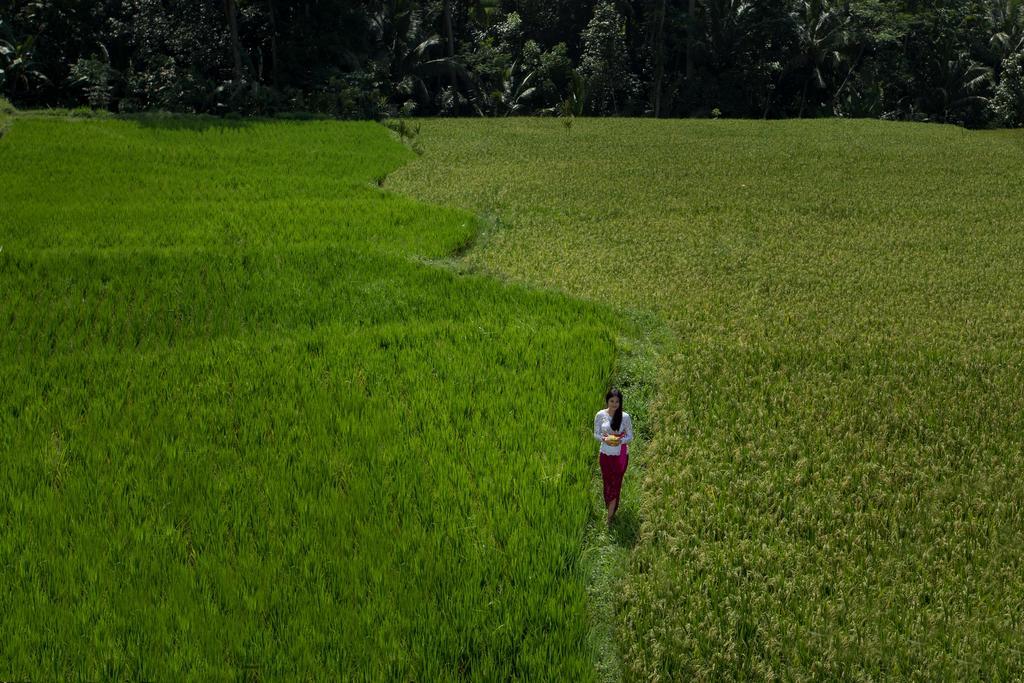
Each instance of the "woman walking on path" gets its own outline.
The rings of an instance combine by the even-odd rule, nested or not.
[[[607,509],[606,523],[610,525],[617,510],[623,477],[628,465],[628,444],[633,440],[633,430],[630,416],[622,410],[622,393],[613,387],[606,395],[606,408],[596,414],[594,422],[594,436],[601,444],[599,457],[604,487],[604,498]]]

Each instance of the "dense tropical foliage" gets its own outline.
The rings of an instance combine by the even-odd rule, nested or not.
[[[1024,48],[1024,0],[519,0],[189,0],[172,4],[153,0],[4,0],[0,7],[0,93],[19,106],[87,106],[123,111],[158,109],[248,114],[312,112],[352,119],[393,115],[491,115],[581,113],[606,115],[705,116],[713,112],[736,117],[850,116],[944,121],[973,125],[1019,125],[1024,118],[1020,94],[1020,65]]]

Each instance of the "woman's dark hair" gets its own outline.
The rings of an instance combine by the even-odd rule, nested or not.
[[[614,414],[611,423],[612,430],[618,431],[621,427],[623,412],[623,403],[624,403],[621,391],[616,388],[612,388],[607,393],[605,398],[606,406],[611,397],[617,397],[619,400],[619,406]]]

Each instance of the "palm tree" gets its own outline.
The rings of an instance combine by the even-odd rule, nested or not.
[[[995,0],[991,6],[990,20],[992,25],[993,33],[990,39],[990,46],[997,54],[1000,61],[1013,53],[1024,50],[1024,0]]]
[[[989,17],[992,33],[989,43],[990,54],[989,58],[993,68],[995,80],[999,81],[1001,74],[1002,62],[1013,54],[1024,51],[1024,0],[992,0]]]
[[[526,101],[535,93],[536,89],[531,83],[535,75],[534,70],[523,74],[518,66],[518,62],[514,62],[503,70],[502,77],[501,90],[493,92],[491,97],[495,112],[507,116],[521,111],[526,105]]]
[[[438,35],[425,33],[416,4],[409,0],[388,0],[370,20],[377,48],[371,60],[388,84],[394,84],[396,94],[414,98],[421,104],[430,101],[432,93],[428,82],[448,78],[461,77],[468,82],[469,74],[458,60],[450,56],[432,56],[439,51],[444,52],[445,42]]]
[[[6,81],[10,82],[10,92],[12,96],[17,95],[20,87],[27,91],[31,88],[32,82],[48,84],[49,80],[43,73],[36,68],[36,63],[34,59],[34,49],[37,36],[28,36],[19,40],[14,36],[12,31],[0,21],[0,31],[4,37],[0,39],[0,87],[4,86]]]
[[[840,6],[832,0],[797,0],[790,17],[797,36],[800,51],[799,55],[793,64],[794,68],[807,70],[801,97],[799,117],[803,118],[809,87],[812,81],[818,89],[824,89],[826,85],[826,76],[845,61],[844,51],[850,43],[849,26],[849,14],[845,6]]]
[[[731,65],[735,60],[736,53],[750,33],[753,27],[751,19],[754,2],[747,0],[703,0],[704,30],[699,45],[718,69]]]
[[[961,53],[955,59],[938,61],[935,65],[937,79],[935,85],[927,90],[917,101],[921,110],[940,113],[942,122],[952,122],[963,123],[963,117],[957,114],[964,114],[966,108],[972,105],[982,106],[988,102],[988,98],[977,93],[990,81],[992,74],[991,69],[974,61],[966,53]]]

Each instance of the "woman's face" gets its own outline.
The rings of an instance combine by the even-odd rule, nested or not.
[[[608,412],[613,413],[617,411],[620,405],[620,399],[616,396],[611,396],[607,401],[607,408]]]

